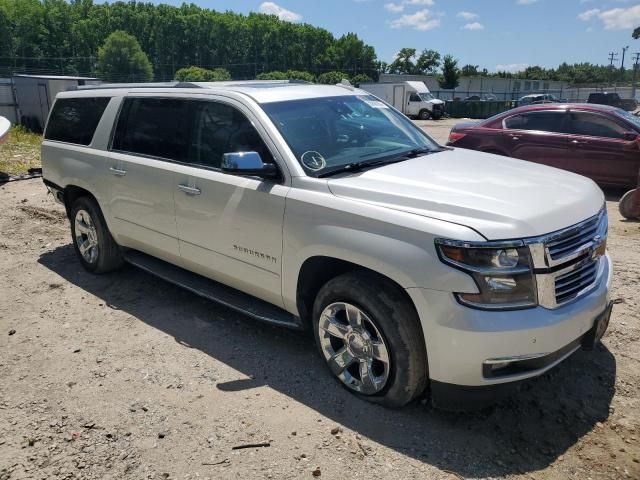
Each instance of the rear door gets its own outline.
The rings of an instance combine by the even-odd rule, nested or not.
[[[638,172],[640,165],[640,143],[636,140],[625,140],[625,133],[633,130],[610,115],[593,112],[575,110],[570,112],[570,124],[571,134],[568,138],[569,151],[568,162],[572,171],[586,176],[601,184],[633,187],[637,186]]]
[[[508,117],[504,120],[503,143],[509,156],[559,168],[567,169],[567,149],[568,113],[563,110],[536,110],[529,112],[521,113]]]
[[[175,263],[180,263],[174,203],[174,174],[175,164],[186,160],[192,118],[189,114],[189,101],[179,98],[159,98],[150,96],[126,97],[122,105],[112,143],[110,160],[104,173],[108,179],[107,191],[109,198],[109,206],[120,241],[127,246]]]

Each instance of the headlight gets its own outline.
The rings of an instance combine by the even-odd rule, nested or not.
[[[532,268],[532,263],[528,247],[521,242],[465,242],[443,239],[436,239],[436,247],[441,260],[445,263],[464,271],[473,277],[480,293],[455,293],[457,299],[462,303],[471,307],[492,310],[529,308],[537,305],[537,290]]]

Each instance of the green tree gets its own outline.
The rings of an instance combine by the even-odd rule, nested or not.
[[[287,75],[285,72],[277,71],[274,71],[270,72],[264,72],[257,75],[256,78],[258,80],[284,80],[288,79]]]
[[[351,80],[352,83],[355,84],[365,83],[369,83],[373,81],[372,78],[364,74],[358,74],[354,76],[353,76]]]
[[[103,46],[98,49],[98,73],[104,79],[109,81],[120,82],[126,81],[139,82],[150,81],[153,77],[152,67],[147,56],[142,50],[136,38],[123,31],[117,30],[109,35],[106,39]]]
[[[444,58],[442,70],[442,73],[438,80],[441,88],[446,89],[455,89],[459,84],[460,71],[458,68],[458,61],[451,55],[445,55]]]
[[[335,84],[339,83],[344,79],[349,80],[349,75],[345,73],[336,71],[329,71],[331,72],[326,72],[318,76],[318,83],[323,84]]]
[[[440,66],[441,62],[441,55],[437,51],[433,50],[424,49],[419,56],[416,62],[416,69],[421,73],[427,75],[431,75],[435,74]]]
[[[636,27],[638,28],[635,28],[632,34],[632,38],[635,39],[636,39],[640,38],[640,27]]]
[[[466,64],[468,65],[465,65],[461,68],[460,72],[462,76],[479,76],[480,74],[478,65],[474,65]]]
[[[187,82],[206,82],[232,80],[228,70],[221,68],[217,68],[213,70],[195,66],[181,68],[175,72],[175,80]]]
[[[416,54],[416,48],[402,48],[397,54],[393,62],[388,67],[390,73],[407,74],[411,74],[418,73],[415,64],[413,60]]]

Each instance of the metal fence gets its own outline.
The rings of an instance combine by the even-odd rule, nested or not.
[[[18,116],[17,111],[17,105],[13,83],[11,78],[0,78],[0,116],[6,117],[10,121],[15,124],[17,121]]]
[[[627,87],[612,86],[610,87],[573,87],[532,91],[520,91],[516,90],[507,92],[503,91],[498,92],[486,90],[431,90],[431,93],[437,98],[444,100],[464,100],[475,96],[485,100],[492,100],[507,101],[518,100],[524,96],[529,95],[542,95],[547,94],[553,95],[560,101],[571,103],[579,103],[586,102],[591,93],[608,92],[614,92],[619,94],[621,98],[635,98],[640,101],[637,94],[632,87]]]

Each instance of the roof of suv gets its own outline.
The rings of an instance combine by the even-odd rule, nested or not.
[[[81,87],[60,95],[65,97],[109,95],[120,95],[124,93],[191,93],[198,94],[232,92],[239,93],[247,96],[259,103],[268,103],[281,101],[338,96],[344,96],[358,94],[368,96],[367,92],[345,85],[322,85],[307,83],[275,80],[277,81],[234,81],[212,82],[177,82],[126,84],[105,84]]]

